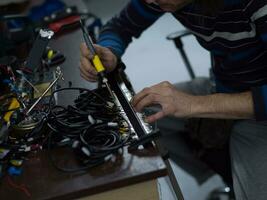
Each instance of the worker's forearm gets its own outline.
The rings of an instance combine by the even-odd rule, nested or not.
[[[220,118],[237,119],[249,119],[254,118],[254,113],[252,96],[251,92],[243,92],[245,93],[231,94],[216,94],[204,96],[197,96],[195,99],[194,105],[192,105],[191,112],[194,117]]]

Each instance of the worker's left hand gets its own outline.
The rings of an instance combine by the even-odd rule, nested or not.
[[[165,116],[186,117],[191,116],[192,107],[194,99],[194,96],[185,93],[177,90],[173,85],[168,82],[163,82],[156,85],[144,89],[133,97],[132,103],[135,108],[140,113],[144,107],[157,104],[161,105],[161,110],[153,115],[148,116],[146,120],[150,123],[155,121]]]

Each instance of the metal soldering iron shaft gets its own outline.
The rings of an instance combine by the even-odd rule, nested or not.
[[[94,47],[93,44],[92,40],[86,28],[85,27],[85,26],[82,20],[80,18],[80,26],[82,30],[84,39],[86,44],[90,51],[93,55],[93,56],[96,55],[96,52]]]
[[[84,39],[87,46],[92,55],[91,61],[95,68],[98,73],[99,77],[101,77],[103,82],[108,90],[112,98],[115,100],[115,98],[113,93],[108,83],[108,81],[105,75],[105,70],[106,70],[101,61],[101,60],[97,54],[97,53],[94,47],[93,42],[82,20],[80,20],[80,24],[83,34]]]
[[[91,53],[92,54],[92,58],[90,60],[92,63],[94,67],[99,74],[104,72],[105,70],[104,66],[103,65],[99,56],[98,56],[93,44],[93,42],[82,20],[80,20],[80,24],[83,34],[84,39],[87,46],[87,47]]]
[[[114,101],[116,100],[116,96],[115,98],[114,94],[111,89],[108,83],[108,81],[106,77],[105,76],[102,80],[110,94]]]

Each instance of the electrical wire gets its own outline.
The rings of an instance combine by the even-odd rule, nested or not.
[[[82,171],[101,164],[108,161],[113,156],[117,155],[128,143],[130,139],[130,126],[125,118],[121,115],[119,110],[110,102],[111,97],[109,95],[108,91],[102,88],[91,91],[83,88],[62,88],[53,92],[50,99],[49,104],[50,114],[49,112],[47,123],[51,130],[48,141],[49,158],[52,163],[58,170],[66,172],[73,172]],[[78,160],[82,162],[83,166],[76,168],[67,168],[57,165],[56,159],[52,154],[52,146],[62,145],[72,146]],[[69,105],[65,106],[59,105],[54,105],[54,97],[57,93],[67,91],[79,91],[80,95],[74,100],[74,105]]]
[[[52,143],[52,136],[53,132],[52,130],[49,134],[48,139],[48,156],[50,161],[55,168],[60,171],[70,173],[78,172],[87,170],[91,168],[99,165],[103,163],[103,160],[100,160],[96,163],[92,164],[88,164],[81,167],[70,168],[62,167],[57,164],[57,161],[55,157],[53,156],[52,152],[51,148],[52,149],[51,145]]]
[[[41,109],[35,110],[29,117],[38,118],[38,122],[33,129],[18,140],[9,136],[7,141],[0,146],[10,150],[9,156],[5,158],[9,160],[22,158],[26,156],[29,151],[27,149],[37,144],[48,149],[49,159],[54,167],[61,171],[68,172],[74,172],[83,171],[101,164],[107,162],[118,155],[121,155],[124,146],[130,144],[131,126],[117,107],[112,101],[108,91],[103,88],[97,89],[92,91],[84,88],[63,88],[54,91],[50,97],[47,110]],[[71,146],[77,158],[82,164],[80,167],[61,167],[58,163],[59,158],[54,155],[52,149],[61,146]],[[75,92],[79,91],[79,94],[72,104],[65,106],[56,104],[55,99],[56,94],[62,92],[71,91]],[[46,126],[50,129],[50,133],[46,135],[47,131],[42,131]],[[1,101],[12,97],[2,95]],[[73,147],[76,142],[76,147]]]
[[[30,197],[31,199],[32,195],[28,189],[25,184],[21,184],[19,185],[14,182],[9,175],[8,177],[7,175],[7,181],[10,186],[17,190],[19,190],[25,194],[29,199]]]

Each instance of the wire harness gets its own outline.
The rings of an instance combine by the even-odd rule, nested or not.
[[[51,130],[52,130],[49,135],[49,142],[48,146],[49,150],[54,146],[71,146],[80,162],[84,165],[80,168],[64,168],[56,164],[56,160],[51,153],[50,158],[56,168],[62,171],[69,172],[73,172],[83,170],[103,163],[111,159],[118,154],[122,153],[123,147],[129,144],[131,135],[130,126],[127,121],[120,113],[120,111],[112,102],[108,91],[104,88],[97,89],[92,91],[82,88],[63,88],[53,92],[49,102],[50,112],[48,116],[48,121],[47,123]],[[68,105],[64,106],[55,104],[55,96],[67,90],[72,91],[77,91],[80,93],[78,97],[74,102],[74,105]]]

